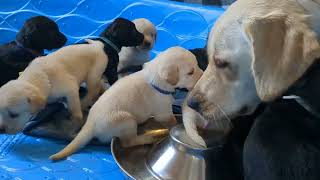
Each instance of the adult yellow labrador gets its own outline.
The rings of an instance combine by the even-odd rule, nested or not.
[[[206,127],[212,125],[216,128],[224,132],[228,132],[230,126],[226,123],[229,119],[240,115],[252,113],[260,102],[269,102],[282,95],[294,82],[298,80],[315,61],[320,55],[319,37],[320,33],[320,0],[238,0],[228,8],[224,14],[219,18],[210,33],[207,47],[209,62],[208,67],[189,96],[184,111],[184,122],[189,136],[199,143],[205,146],[205,142],[197,133],[197,127],[201,126]]]

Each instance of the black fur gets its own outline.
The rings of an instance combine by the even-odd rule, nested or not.
[[[206,50],[206,46],[205,48],[199,48],[191,49],[190,52],[192,52],[196,57],[198,64],[198,65],[203,71],[207,68],[208,64],[208,58]]]
[[[42,16],[38,16],[30,18],[26,21],[21,29],[16,36],[16,40],[0,46],[0,70],[1,74],[0,81],[0,86],[1,86],[11,80],[15,79],[19,76],[19,72],[23,71],[34,58],[38,56],[43,55],[44,49],[50,50],[62,47],[67,41],[66,37],[60,32],[58,27],[56,23],[50,19],[46,17]]]
[[[210,177],[215,180],[240,180],[244,179],[243,174],[243,168],[242,164],[243,160],[243,146],[252,125],[257,116],[261,114],[265,110],[265,105],[262,103],[252,115],[244,116],[239,117],[231,120],[233,125],[233,128],[226,137],[225,144],[220,151],[212,152],[210,159],[210,166],[212,167]]]
[[[211,165],[212,169],[210,169],[212,179],[219,180],[240,180],[244,179],[243,162],[243,149],[244,143],[247,137],[252,125],[257,117],[265,110],[266,105],[261,103],[253,114],[245,116],[241,116],[237,118],[231,120],[233,125],[233,129],[231,131],[227,136],[226,140],[226,144],[224,145],[220,151],[213,152],[211,159]],[[206,50],[206,47],[202,48],[198,48],[189,50],[195,55],[197,59],[198,65],[203,71],[207,68],[208,64],[208,58]]]
[[[265,112],[257,118],[253,126],[245,143],[244,152],[244,160],[245,176],[247,180],[320,180],[320,174],[320,118],[306,110],[294,100],[286,100],[280,99],[268,105]],[[294,94],[300,96],[305,101],[309,103],[314,110],[319,112],[320,106],[320,63],[315,63],[299,81],[289,89],[287,94]]]
[[[116,18],[105,30],[105,31],[100,34],[100,37],[104,37],[112,42],[120,49],[124,46],[135,46],[140,45],[143,41],[144,37],[135,27],[134,23],[126,19],[122,18]],[[117,76],[117,68],[119,60],[118,52],[110,45],[100,38],[96,38],[92,40],[98,40],[104,43],[104,51],[107,55],[109,60],[107,67],[104,74],[108,79],[110,85],[117,81],[118,77]],[[30,123],[26,128],[25,132],[29,131],[29,130],[34,128],[39,125],[38,121],[39,122],[50,120],[58,113],[64,110],[64,106],[56,105],[61,103],[57,101],[57,103],[49,105],[42,111],[32,120],[36,123]],[[87,92],[87,89],[83,87],[80,87],[79,92],[80,98],[84,97]],[[81,42],[80,45],[86,42]]]
[[[111,25],[107,27],[105,31],[100,34],[100,37],[104,37],[108,39],[114,43],[120,50],[122,48],[120,47],[136,46],[140,45],[143,41],[144,39],[144,35],[137,30],[134,23],[126,19],[122,18],[116,18]],[[107,55],[108,55],[108,59],[109,59],[107,67],[104,73],[104,75],[108,80],[109,84],[111,85],[117,81],[118,80],[118,76],[117,69],[119,61],[119,57],[118,52],[115,51],[109,44],[105,43],[105,47],[104,50]]]

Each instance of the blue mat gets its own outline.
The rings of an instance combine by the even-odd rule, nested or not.
[[[14,39],[17,32],[27,18],[38,15],[45,15],[55,20],[58,24],[61,30],[68,38],[68,44],[78,42],[85,38],[96,36],[116,17],[124,17],[131,20],[137,18],[144,17],[149,19],[156,25],[158,32],[158,37],[152,56],[171,46],[178,45],[187,48],[191,48],[204,47],[208,32],[217,18],[225,11],[221,8],[185,4],[162,0],[83,0],[1,0],[0,5],[0,43],[4,43]],[[102,147],[90,146],[78,153],[73,155],[66,160],[57,163],[53,163],[48,160],[48,156],[63,148],[66,144],[66,142],[29,137],[22,134],[19,134],[14,136],[0,135],[0,180],[4,180],[14,179],[19,180],[34,179],[45,179],[49,180],[60,179],[126,179],[112,158],[109,147]]]

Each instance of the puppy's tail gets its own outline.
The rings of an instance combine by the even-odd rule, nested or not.
[[[60,160],[65,158],[72,154],[84,146],[89,143],[89,142],[93,137],[94,127],[94,123],[90,122],[86,122],[85,124],[77,135],[64,149],[48,158],[54,161]]]

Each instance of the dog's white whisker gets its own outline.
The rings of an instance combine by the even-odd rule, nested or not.
[[[229,127],[226,128],[232,128],[233,126],[232,121],[231,120],[225,112],[219,105],[219,104],[216,103],[216,105],[218,108],[222,113],[228,121]]]

